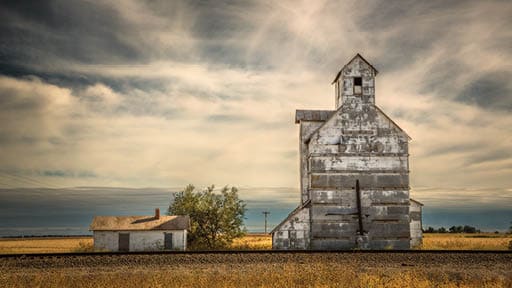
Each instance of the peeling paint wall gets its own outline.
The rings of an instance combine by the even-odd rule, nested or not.
[[[308,152],[308,148],[306,144],[305,145],[305,140],[309,138],[311,134],[323,124],[323,122],[315,121],[302,121],[300,127],[300,143],[299,147],[300,155],[306,155]],[[300,157],[301,187],[301,198],[302,204],[309,200],[309,194],[308,187],[309,189],[308,168],[308,158],[300,156]]]
[[[292,212],[272,233],[272,245],[273,249],[284,250],[299,250],[309,249],[310,243],[309,244],[310,232],[310,212],[308,207],[301,207]]]
[[[360,57],[355,57],[352,61],[347,64],[341,72],[341,77],[335,82],[337,89],[335,89],[336,97],[336,109],[343,105],[362,102],[366,103],[375,104],[375,82],[376,70]],[[361,94],[356,94],[354,87],[354,77],[362,77],[362,89]]]
[[[328,120],[311,136],[306,153],[300,155],[307,160],[307,166],[303,173],[309,175],[308,186],[311,201],[311,248],[316,249],[343,249],[360,247],[357,243],[359,235],[357,201],[355,187],[356,180],[360,181],[363,231],[365,247],[376,249],[408,249],[410,244],[409,195],[408,136],[379,109],[374,104],[374,82],[375,70],[363,60],[357,57],[345,67],[337,84],[343,88],[338,91],[338,101],[341,105],[332,117]],[[362,89],[360,94],[356,94],[353,85],[355,77],[362,77]]]
[[[411,241],[411,247],[417,247],[421,245],[422,243],[422,205],[415,201],[411,201],[410,210],[410,219]]]
[[[302,205],[308,204],[310,221],[309,242],[310,249],[344,249],[359,248],[382,249],[409,249],[411,245],[411,217],[418,217],[415,211],[410,215],[408,144],[409,136],[375,105],[375,78],[377,71],[358,54],[340,72],[334,81],[335,89],[336,111],[297,110],[295,122],[300,124],[300,157],[301,201]],[[286,219],[274,235],[274,248],[285,249],[280,239],[284,239],[288,226]],[[359,231],[359,213],[355,188],[357,179],[360,183],[362,231]]]

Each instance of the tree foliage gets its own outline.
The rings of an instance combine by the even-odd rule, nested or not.
[[[430,226],[427,229],[423,230],[426,233],[475,233],[479,233],[482,231],[472,226],[466,225],[463,226],[453,226],[451,227],[447,230],[446,228],[442,227],[436,230],[436,229]]]
[[[196,191],[194,185],[188,185],[183,191],[176,193],[170,204],[168,211],[169,215],[189,215],[191,220],[191,225],[190,230],[187,236],[189,249],[219,249],[226,248],[231,244],[234,239],[245,235],[245,230],[243,226],[244,217],[246,210],[244,201],[238,198],[238,190],[235,186],[230,188],[226,186],[222,188],[219,194],[214,193],[214,185],[210,186],[202,191]]]

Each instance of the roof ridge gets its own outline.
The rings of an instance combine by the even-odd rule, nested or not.
[[[327,119],[316,129],[305,139],[305,143],[308,143],[313,136],[314,135],[321,129],[325,126],[328,121],[338,113],[335,112],[337,112],[345,106],[345,104],[343,104],[336,110],[335,110],[333,114]],[[382,109],[377,106],[376,104],[370,103],[375,108],[394,125],[403,133],[404,133],[406,137],[410,140],[412,140],[412,138],[395,122],[385,113],[384,113]]]
[[[357,57],[359,57],[375,71],[375,75],[379,74],[378,73],[378,70],[368,61],[360,54],[358,53],[353,57],[339,70],[331,84],[333,84],[338,80],[341,75],[341,72]]]

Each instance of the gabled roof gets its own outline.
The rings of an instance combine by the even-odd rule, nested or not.
[[[408,140],[412,140],[412,138],[399,126],[388,116],[376,105],[374,104],[372,105],[385,117],[402,132],[403,132],[408,139]],[[323,128],[329,120],[337,114],[338,113],[332,113],[330,117],[316,129],[304,140],[306,143],[310,141],[309,140]],[[335,112],[336,112],[343,108],[343,105],[341,105]]]
[[[331,84],[333,84],[338,80],[341,75],[341,73],[354,59],[358,57],[360,58],[367,64],[375,71],[375,75],[379,74],[378,73],[378,70],[371,64],[362,56],[358,53],[351,59],[351,60],[340,69],[335,78]]]
[[[89,230],[94,231],[110,231],[119,230],[123,231],[128,230],[186,230],[190,228],[190,220],[189,216],[183,216],[160,216],[158,219],[153,216],[95,216]]]
[[[291,212],[289,214],[284,220],[270,231],[270,234],[272,234],[276,232],[281,226],[289,220],[296,214],[304,208],[308,206],[311,202],[311,200],[307,200],[306,202],[300,205]]]
[[[381,109],[376,105],[374,105],[377,110],[381,112],[383,116],[384,116],[392,123],[402,132],[406,135],[409,140],[412,140],[412,138],[395,122],[385,113],[384,113],[382,109]]]
[[[296,110],[295,123],[300,123],[300,121],[325,121],[335,112],[337,111],[333,110]]]
[[[418,201],[411,198],[410,197],[410,201],[415,203],[421,206],[424,206],[424,204]]]

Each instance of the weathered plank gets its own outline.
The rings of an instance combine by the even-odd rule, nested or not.
[[[335,174],[313,173],[310,177],[311,188],[349,188],[354,187],[356,180],[359,179],[362,189],[375,188],[403,188],[408,189],[409,185],[409,178],[407,174]]]
[[[408,168],[407,157],[379,156],[372,156],[340,157],[334,155],[332,156],[317,156],[310,157],[309,162],[310,171],[313,172],[336,171],[367,171],[371,172],[390,171],[396,171],[407,172]]]
[[[311,238],[311,249],[316,250],[334,250],[351,249],[355,247],[355,240],[351,239],[317,239],[313,238],[312,240]]]
[[[317,238],[340,238],[350,237],[355,235],[357,230],[357,224],[355,221],[350,223],[332,222],[326,222],[314,221],[312,227],[312,237]]]

